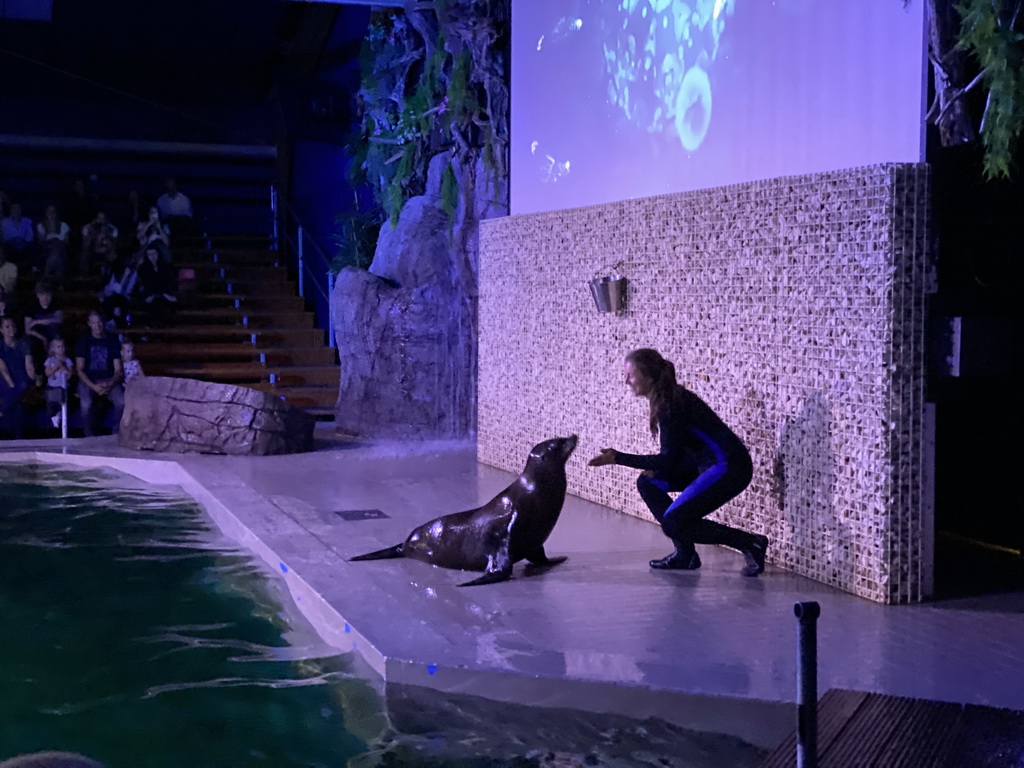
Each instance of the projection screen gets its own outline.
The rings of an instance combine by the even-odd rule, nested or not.
[[[511,207],[513,214],[573,207],[763,179],[888,162],[916,162],[922,160],[925,60],[924,0],[757,0],[512,0]]]

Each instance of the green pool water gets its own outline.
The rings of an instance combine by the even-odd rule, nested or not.
[[[662,721],[511,704],[405,686],[382,685],[357,658],[326,648],[296,609],[276,574],[214,529],[199,506],[179,489],[148,485],[113,470],[86,470],[43,464],[0,463],[0,760],[23,753],[60,749],[85,754],[112,768],[560,768],[568,766],[686,768],[754,767],[766,752],[733,737],[691,731]]]
[[[365,752],[373,727],[360,734],[366,710],[375,708],[370,685],[348,673],[351,658],[337,656],[284,615],[279,589],[262,565],[209,527],[200,508],[179,490],[146,485],[110,471],[0,464],[0,760],[23,752],[65,750],[85,753],[112,768],[232,766],[344,766],[351,757]],[[364,712],[355,728],[344,703],[358,699]]]

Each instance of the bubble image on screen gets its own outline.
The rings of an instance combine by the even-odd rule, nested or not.
[[[923,0],[811,0],[513,0],[511,200],[513,214],[556,209],[890,161],[916,162],[921,158],[924,70]]]

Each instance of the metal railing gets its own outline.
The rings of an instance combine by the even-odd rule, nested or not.
[[[272,234],[274,247],[284,255],[285,262],[295,267],[299,296],[316,304],[326,308],[327,316],[326,322],[329,347],[336,348],[333,322],[333,291],[335,278],[330,269],[330,259],[302,223],[295,211],[287,202],[280,200],[276,187],[271,187],[271,204],[273,211],[273,227]]]

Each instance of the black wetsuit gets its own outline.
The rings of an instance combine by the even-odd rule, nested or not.
[[[693,552],[693,543],[725,545],[742,551],[750,546],[751,534],[703,518],[743,492],[752,479],[752,461],[744,444],[700,397],[680,385],[674,404],[658,420],[661,451],[650,456],[617,452],[616,464],[654,472],[653,478],[643,474],[637,480],[638,490],[654,516],[681,552]],[[674,502],[667,493],[671,491],[681,492]]]

